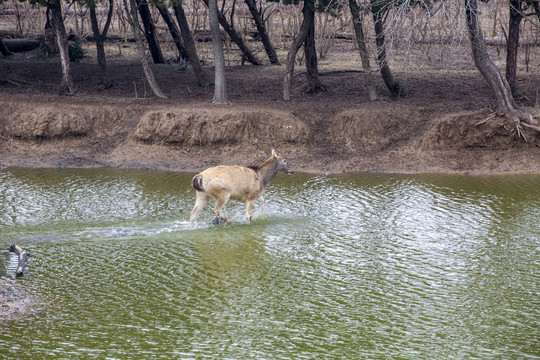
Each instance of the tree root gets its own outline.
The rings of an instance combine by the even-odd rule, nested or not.
[[[526,142],[528,142],[528,140],[524,133],[523,133],[521,125],[521,121],[518,117],[514,117],[514,122],[515,126],[513,130],[512,131],[513,135],[519,139],[520,138],[524,138],[522,139]]]
[[[321,92],[326,92],[327,90],[326,86],[321,82],[319,81],[317,82],[312,84],[308,84],[305,86],[304,87],[303,92],[307,94],[315,94]]]
[[[492,113],[487,117],[481,121],[475,124],[475,126],[477,126],[481,125],[494,118],[498,115],[494,112],[495,113]]]
[[[231,102],[227,100],[223,101],[224,100],[218,100],[214,99],[213,101],[212,99],[212,104],[215,105],[233,105],[232,102]]]
[[[507,130],[511,131],[512,135],[517,138],[522,139],[526,142],[529,142],[523,131],[523,127],[524,127],[540,132],[540,126],[538,126],[538,121],[532,117],[530,113],[518,109],[506,114],[499,114],[496,112],[491,113],[484,119],[475,124],[475,126],[479,126],[497,117],[502,117],[513,121],[514,125],[513,130],[503,125]]]
[[[61,84],[57,89],[59,95],[62,95],[73,96],[77,94],[77,89],[72,85],[65,84]]]
[[[513,129],[514,136],[517,136],[517,138],[523,138],[527,143],[528,141],[526,137],[523,132],[523,126],[534,130],[540,133],[540,128],[538,125],[538,120],[534,119],[532,115],[528,112],[524,111],[520,109],[514,109],[506,114],[505,113],[506,117],[514,122],[515,126],[514,131]]]
[[[524,122],[520,124],[528,128],[530,128],[538,132],[540,132],[540,126],[532,125],[525,122]]]
[[[102,91],[110,89],[116,87],[113,81],[107,81],[98,88],[98,91]]]

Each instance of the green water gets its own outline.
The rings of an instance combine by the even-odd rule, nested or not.
[[[14,242],[33,253],[24,276],[16,280],[19,289],[32,299],[31,311],[13,320],[0,322],[0,355],[4,358],[31,359],[466,359],[507,359],[540,358],[540,176],[480,177],[358,174],[350,175],[280,175],[267,187],[265,214],[256,206],[252,224],[244,222],[244,205],[230,201],[224,212],[237,221],[222,226],[210,226],[213,216],[207,208],[193,227],[187,222],[195,195],[190,186],[191,174],[108,170],[36,170],[0,169],[0,275],[13,277],[13,260],[6,250]]]

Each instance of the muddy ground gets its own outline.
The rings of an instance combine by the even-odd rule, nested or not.
[[[16,281],[12,279],[0,276],[0,324],[4,321],[14,319],[28,311],[33,304],[34,301],[21,290],[17,286]]]
[[[169,97],[166,101],[154,97],[144,82],[140,63],[112,57],[109,63],[109,75],[115,87],[101,92],[96,78],[97,68],[91,56],[72,66],[77,95],[67,96],[56,93],[62,70],[58,61],[20,53],[0,60],[13,83],[0,85],[0,164],[7,166],[40,167],[108,167],[192,171],[219,164],[251,164],[261,162],[275,147],[297,171],[330,172],[356,171],[413,173],[423,172],[475,174],[514,173],[540,173],[540,135],[525,129],[526,142],[513,136],[513,124],[498,118],[480,123],[490,115],[493,104],[491,93],[485,81],[467,58],[468,48],[463,48],[464,60],[445,66],[420,59],[417,66],[395,64],[395,75],[406,87],[409,96],[397,99],[390,97],[380,77],[376,75],[377,87],[381,100],[371,103],[366,100],[362,73],[344,71],[359,69],[360,64],[353,50],[344,51],[320,62],[320,69],[327,91],[309,95],[303,93],[304,76],[295,77],[294,99],[288,102],[281,100],[284,65],[244,66],[234,65],[227,68],[228,93],[233,106],[217,106],[212,104],[213,89],[199,87],[191,70],[181,71],[173,64],[153,66],[157,81]],[[518,100],[520,105],[539,117],[540,64],[532,63],[528,70],[520,67]],[[206,70],[212,78],[212,67]]]

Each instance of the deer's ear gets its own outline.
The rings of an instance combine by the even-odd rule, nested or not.
[[[272,149],[272,155],[276,157],[278,156],[277,151],[276,153],[275,149]]]

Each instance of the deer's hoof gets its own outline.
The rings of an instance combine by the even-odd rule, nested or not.
[[[211,224],[214,225],[221,225],[226,223],[228,221],[223,218],[218,216],[212,220]]]

